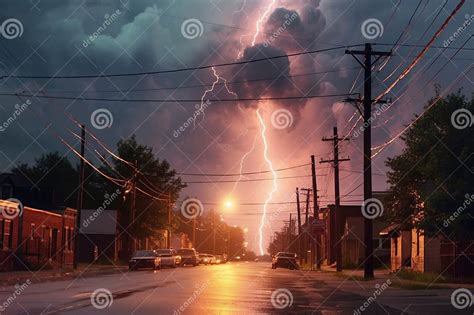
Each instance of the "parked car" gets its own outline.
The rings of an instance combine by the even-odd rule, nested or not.
[[[297,256],[295,253],[287,252],[279,252],[273,257],[272,262],[272,269],[275,269],[279,267],[291,269],[299,269],[299,267],[297,261]]]
[[[224,263],[224,259],[222,255],[217,255],[215,256],[216,262],[214,263],[218,264],[220,264]]]
[[[161,258],[157,256],[156,251],[152,250],[139,250],[134,253],[129,261],[129,270],[136,270],[140,268],[151,268],[154,270],[159,270],[161,267]]]
[[[161,258],[161,266],[168,266],[174,268],[180,265],[181,263],[181,256],[179,256],[175,250],[171,249],[158,249],[157,251],[156,249],[157,256]]]
[[[209,264],[209,259],[208,254],[205,254],[201,253],[198,255],[199,259],[199,264],[201,264],[205,265]]]
[[[177,253],[181,258],[181,266],[188,265],[197,266],[199,263],[199,258],[195,249],[193,248],[180,248]]]
[[[208,254],[207,257],[208,255],[209,264],[216,264],[216,257],[214,255]]]

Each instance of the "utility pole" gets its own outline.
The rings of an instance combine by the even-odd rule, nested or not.
[[[216,223],[214,211],[212,212],[213,222],[213,253],[215,256],[216,252],[216,228],[215,223]]]
[[[288,251],[291,251],[290,246],[291,248],[291,238],[292,222],[292,215],[290,212],[289,217],[288,234],[288,244],[287,249],[288,247]]]
[[[167,248],[170,249],[171,247],[171,212],[172,214],[171,207],[171,191],[169,191],[168,194],[168,235]],[[194,247],[194,244],[193,245]]]
[[[193,248],[197,249],[196,240],[196,218],[193,218],[193,232],[192,236]]]
[[[309,202],[311,190],[310,188],[302,188],[301,190],[306,192],[305,216],[305,220],[304,247],[305,257],[305,261],[306,263],[308,259],[307,254],[307,249],[311,249],[310,244],[310,239],[308,236],[310,232],[311,232],[309,228],[310,224],[309,219]]]
[[[364,169],[364,200],[372,199],[371,145],[371,118],[372,112],[371,108],[373,103],[372,96],[372,66],[383,56],[391,56],[391,52],[373,51],[371,43],[366,43],[364,51],[352,50],[346,50],[345,54],[351,54],[364,69],[364,88],[363,111],[362,115],[364,123],[363,136],[364,142],[363,146],[364,152],[364,161],[363,165]],[[374,278],[373,250],[373,223],[371,219],[364,218],[364,223],[365,262],[364,267],[364,278]],[[360,61],[357,55],[364,55],[364,62]],[[372,55],[377,57],[373,63],[372,61]]]
[[[335,223],[336,245],[336,271],[342,271],[342,264],[341,229],[341,224],[344,222],[341,222],[340,201],[339,163],[345,161],[349,161],[349,158],[339,159],[339,141],[350,140],[347,138],[342,139],[338,137],[338,132],[337,127],[333,127],[333,138],[323,138],[322,141],[333,141],[334,159],[332,160],[321,160],[320,164],[321,163],[333,163],[334,167],[335,201]]]
[[[311,161],[312,179],[313,201],[313,207],[314,219],[312,220],[319,220],[319,214],[318,195],[317,186],[316,173],[316,169],[315,156],[311,154]],[[315,247],[316,255],[316,268],[319,270],[321,267],[321,240],[320,236],[317,232],[316,235]]]
[[[79,187],[77,201],[76,226],[74,237],[74,253],[73,268],[77,270],[78,264],[79,240],[79,234],[81,226],[81,211],[83,206],[84,184],[84,177],[85,167],[84,163],[85,147],[85,125],[81,125],[81,148],[80,152],[81,156],[80,160],[79,177]]]
[[[298,251],[300,266],[302,263],[302,256],[301,237],[301,213],[299,195],[299,188],[296,188],[296,194],[297,210],[298,228]]]
[[[131,180],[131,186],[132,184],[131,193],[131,209],[130,207],[131,221],[130,226],[132,227],[131,240],[129,245],[130,249],[130,254],[131,256],[136,249],[136,243],[135,232],[134,225],[135,227],[136,210],[136,184],[138,172],[137,165],[137,160],[135,160],[134,163],[133,176]]]

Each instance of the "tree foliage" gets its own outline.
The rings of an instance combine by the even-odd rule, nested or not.
[[[452,239],[474,239],[473,206],[470,201],[466,202],[469,196],[474,195],[474,127],[470,126],[457,127],[453,120],[458,109],[465,109],[474,114],[474,100],[469,101],[459,92],[442,98],[437,91],[437,95],[428,104],[436,102],[434,106],[425,106],[426,111],[408,130],[402,138],[406,146],[401,154],[387,160],[386,165],[391,169],[388,174],[388,181],[391,187],[391,192],[387,199],[392,221],[399,223],[406,228],[415,227],[423,229],[428,235],[437,235],[440,231]]]

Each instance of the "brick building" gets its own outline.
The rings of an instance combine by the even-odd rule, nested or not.
[[[42,269],[72,266],[74,249],[73,238],[75,226],[76,214],[76,210],[71,208],[66,208],[55,210],[43,210],[25,206],[20,213],[20,215],[10,215],[18,209],[18,204],[11,201],[0,199],[0,209],[2,210],[0,214],[0,271],[19,269]]]

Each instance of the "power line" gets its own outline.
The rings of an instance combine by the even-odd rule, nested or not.
[[[44,76],[22,75],[17,75],[1,76],[0,78],[13,78],[36,79],[74,79],[97,78],[124,77],[149,75],[164,74],[207,69],[218,67],[221,67],[248,64],[265,61],[298,56],[303,55],[318,53],[342,49],[352,47],[362,46],[364,44],[355,44],[357,45],[341,46],[316,50],[306,51],[296,53],[281,55],[266,57],[243,61],[229,62],[217,64],[182,68],[166,70],[142,72],[130,73],[103,74],[83,75],[59,76]]]
[[[433,45],[431,45],[430,48],[445,49],[445,48],[451,50],[460,50],[458,49],[462,48],[462,50],[470,51],[474,51],[474,48],[464,47],[454,47],[448,46],[448,47]],[[424,48],[425,46],[426,45],[414,44],[398,44],[398,46],[407,47]],[[384,43],[376,43],[372,45],[388,46],[392,46],[394,44]]]
[[[211,177],[215,176],[216,177],[237,176],[250,175],[267,173],[271,173],[274,171],[276,172],[289,170],[311,165],[311,163],[307,163],[305,164],[304,164],[277,169],[273,170],[259,171],[250,172],[236,173],[229,173],[225,174],[223,173],[192,173],[176,173],[177,175],[186,176],[204,176]]]
[[[284,76],[273,77],[253,79],[245,80],[241,80],[222,82],[217,83],[201,84],[182,86],[167,87],[155,88],[137,89],[133,89],[97,90],[92,91],[70,90],[31,90],[30,93],[41,93],[45,92],[54,93],[79,93],[84,94],[113,93],[121,93],[125,92],[128,93],[150,91],[175,90],[198,88],[205,88],[211,86],[219,86],[223,85],[249,83],[264,81],[270,81],[283,78],[292,78],[323,74],[340,72],[343,71],[349,71],[354,70],[359,68],[357,67],[346,67],[348,68],[343,68],[324,71],[306,73]]]
[[[202,99],[125,99],[103,98],[90,98],[78,97],[56,96],[26,94],[5,93],[0,93],[0,96],[12,96],[16,97],[20,96],[27,97],[32,97],[46,99],[71,100],[78,101],[90,101],[113,102],[127,102],[150,103],[201,103]],[[235,98],[236,99],[209,99],[208,102],[235,102],[258,101],[281,100],[293,100],[308,99],[323,98],[344,97],[358,95],[358,93],[352,93],[350,94],[347,93],[343,94],[314,95],[278,97]]]
[[[184,183],[189,184],[204,184],[225,183],[245,182],[249,182],[270,181],[275,180],[272,178],[261,178],[257,179],[245,179],[237,180],[239,179],[234,180],[230,180],[210,181],[184,181]],[[290,176],[275,178],[277,180],[289,179],[302,178],[308,178],[312,176],[311,174],[309,175],[302,175]],[[323,175],[317,175],[320,176],[325,176]]]
[[[417,56],[402,72],[396,80],[389,85],[387,89],[376,98],[376,101],[378,101],[390,92],[401,80],[405,78],[424,56],[430,47],[433,47],[433,43],[447,26],[453,17],[457,14],[464,4],[466,0],[461,0],[458,4],[431,38],[426,45],[422,46],[423,48]]]

